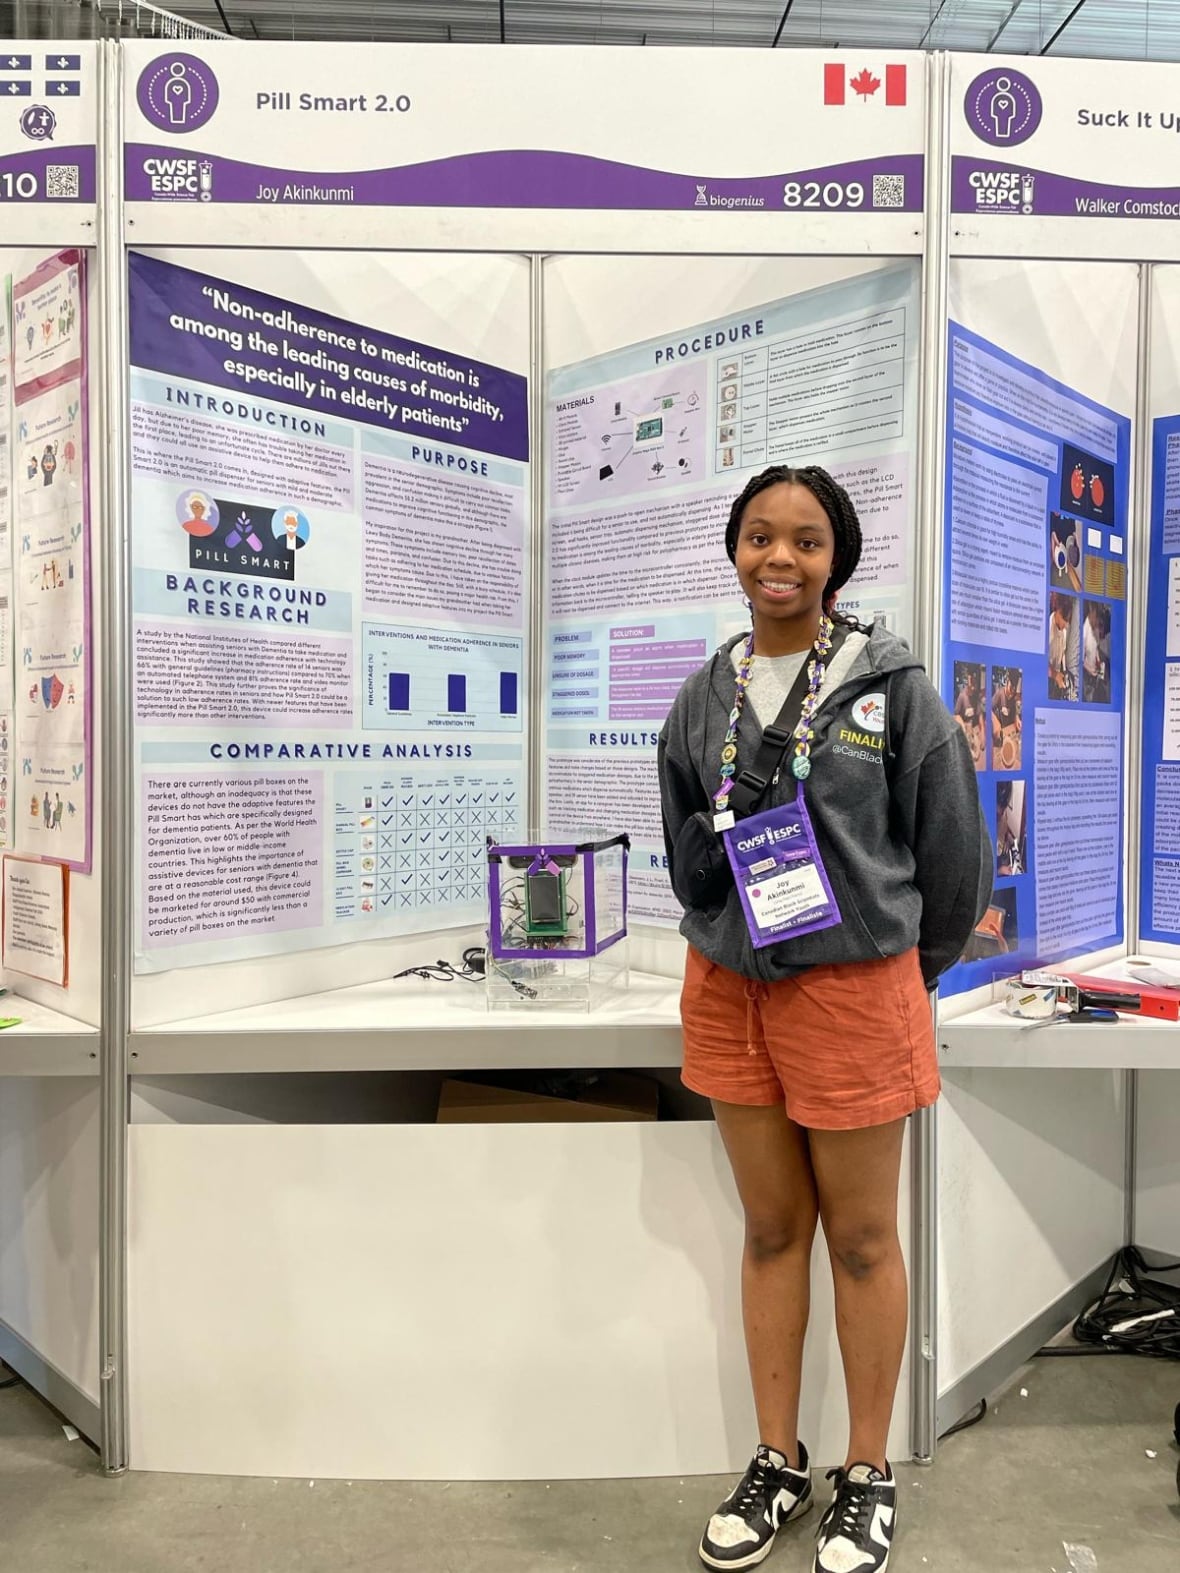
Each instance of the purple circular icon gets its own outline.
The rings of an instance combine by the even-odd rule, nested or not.
[[[137,91],[138,104],[145,118],[162,130],[174,134],[183,134],[199,128],[209,121],[217,107],[220,93],[212,67],[196,56],[185,53],[173,53],[159,57],[148,65],[140,75]]]
[[[1015,146],[1027,141],[1038,128],[1042,114],[1042,98],[1034,82],[1022,73],[1007,67],[997,67],[980,74],[971,83],[965,95],[964,108],[967,120],[974,134],[991,145],[1000,147]]]

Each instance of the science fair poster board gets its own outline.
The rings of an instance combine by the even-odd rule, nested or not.
[[[1131,421],[952,320],[948,334],[943,697],[969,742],[995,852],[993,899],[963,958],[942,983],[945,994],[958,994],[1034,964],[1049,964],[1121,941],[1123,930],[1123,780]]]
[[[912,611],[916,481],[919,285],[917,265],[903,263],[700,322],[549,372],[545,408],[548,477],[546,551],[547,641],[544,791],[547,823],[625,828],[632,836],[628,909],[635,922],[676,925],[681,912],[668,886],[655,764],[659,731],[680,685],[726,637],[750,626],[723,540],[730,504],[751,475],[773,463],[823,463],[849,489],[861,515],[865,544],[861,567],[840,606],[909,634]]]
[[[1174,66],[1167,63],[953,54],[950,59],[952,253],[976,255],[1174,260],[1180,240],[1180,170],[1176,156],[1180,117]]]
[[[1141,882],[1140,939],[1172,948],[1180,945],[1180,268],[1158,267],[1152,270],[1150,394],[1152,421],[1151,496],[1142,748]]]
[[[712,48],[662,51],[659,70],[636,49],[340,44],[272,44],[262,67],[257,52],[192,41],[174,49],[148,40],[124,44],[125,178],[130,241],[208,243],[212,210],[219,244],[306,245],[305,209],[332,210],[333,245],[390,243],[383,210],[398,209],[397,245],[494,249],[716,250],[721,247],[917,254],[921,251],[927,57],[915,52],[748,51],[724,62]]]
[[[12,551],[12,526],[15,478],[11,438],[12,378],[11,349],[11,275],[0,271],[0,850],[14,845],[11,799],[13,744],[15,734],[15,689],[12,630],[13,586]]]
[[[85,873],[90,871],[93,772],[91,746],[92,717],[87,286],[87,253],[73,249],[46,258],[38,267],[14,280],[12,294],[12,442],[13,488],[11,578],[8,619],[12,631],[15,693],[12,749],[0,719],[0,817],[10,818],[16,847],[23,853],[51,857]]]
[[[0,234],[6,244],[93,244],[96,219],[96,133],[99,87],[97,45],[72,39],[60,44],[43,40],[0,40]]]
[[[1146,940],[1180,945],[1180,418],[1179,414],[1155,418],[1152,428],[1152,497],[1148,612],[1145,663],[1143,770],[1143,828],[1141,936]]]
[[[485,836],[524,829],[528,432],[526,379],[516,373],[154,257],[130,257],[135,704],[138,776],[136,971],[151,972],[476,923],[485,916]]]

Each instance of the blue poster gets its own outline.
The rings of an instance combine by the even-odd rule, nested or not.
[[[1170,416],[1153,422],[1151,535],[1146,642],[1142,772],[1141,934],[1143,939],[1180,944],[1180,416]]]
[[[943,978],[943,994],[959,994],[1032,965],[1049,965],[1120,942],[1123,934],[1123,716],[1125,700],[1130,422],[953,322],[949,330],[942,693],[968,741],[995,850],[994,898],[959,963]]]

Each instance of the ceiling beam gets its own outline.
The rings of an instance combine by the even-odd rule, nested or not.
[[[506,42],[506,0],[499,0],[499,13],[500,41],[502,44]]]
[[[216,8],[227,36],[234,36],[228,20],[221,0],[215,0]]]
[[[937,23],[946,5],[946,0],[940,0],[937,10],[931,19],[917,46],[920,49],[924,47],[927,39]]]
[[[1054,32],[1038,53],[1042,56],[1046,54],[1052,46],[1076,17],[1085,5],[1086,0],[1078,0],[1068,15]]]
[[[1014,0],[1007,14],[997,30],[992,36],[986,47],[986,52],[991,52],[1002,35],[1023,3],[1023,0]]]
[[[787,0],[775,34],[771,47],[775,49],[778,45],[785,26],[794,4],[794,0]]]

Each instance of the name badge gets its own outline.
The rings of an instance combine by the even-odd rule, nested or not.
[[[758,949],[788,938],[836,926],[843,921],[819,853],[800,785],[795,801],[742,820],[722,834],[753,945]]]

